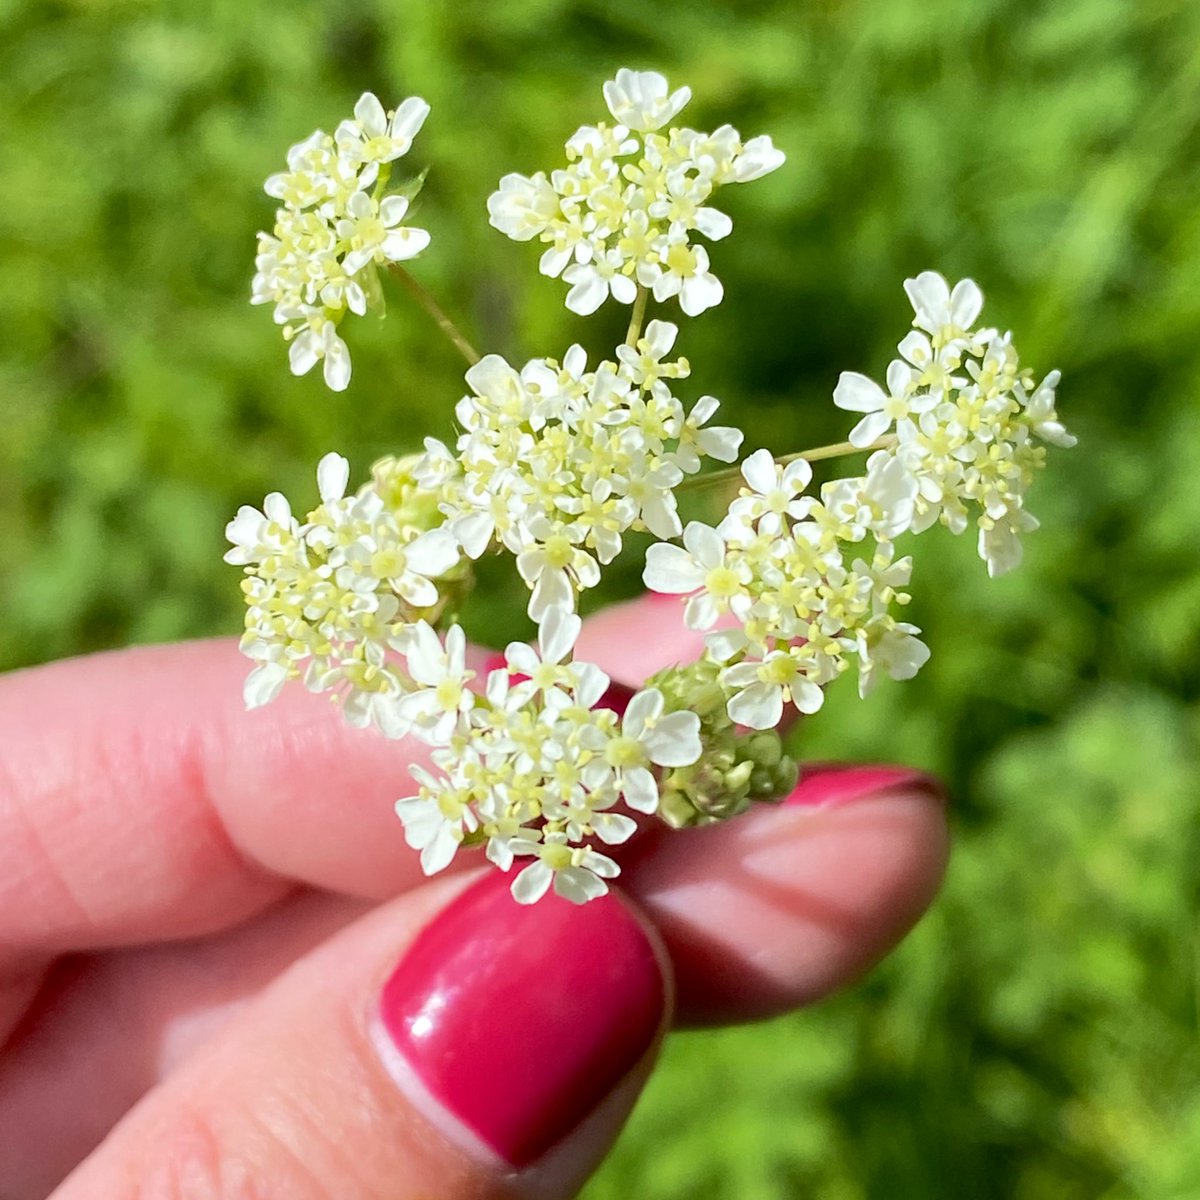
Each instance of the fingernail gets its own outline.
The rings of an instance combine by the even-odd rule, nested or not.
[[[805,767],[795,788],[783,802],[787,806],[828,807],[883,794],[899,792],[924,791],[939,798],[944,794],[940,782],[932,775],[914,768],[897,766],[862,766],[835,764],[820,764]]]
[[[597,707],[611,710],[622,718],[635,693],[634,689],[615,680],[610,680],[609,686],[597,703]]]
[[[382,1021],[392,1041],[429,1092],[451,1114],[515,1168],[527,1166],[578,1125],[644,1056],[657,1037],[664,1013],[664,981],[656,955],[635,916],[612,894],[578,907],[553,895],[529,907],[515,904],[506,877],[493,872],[467,890],[423,930],[385,986],[381,1006]]]

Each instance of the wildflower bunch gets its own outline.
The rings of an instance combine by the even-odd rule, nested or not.
[[[380,303],[378,266],[412,259],[430,244],[428,232],[405,224],[410,202],[420,184],[419,179],[390,194],[385,193],[394,162],[407,153],[429,112],[429,106],[417,96],[407,99],[393,112],[386,112],[376,96],[365,92],[355,106],[353,118],[342,122],[332,136],[319,130],[288,150],[288,170],[271,176],[264,185],[268,195],[280,201],[272,234],[260,233],[251,303],[274,305],[274,316],[289,344],[289,363],[294,374],[304,374],[322,359],[325,382],[333,391],[347,388],[351,375],[350,355],[338,329],[347,313],[363,316],[370,305]]]
[[[350,494],[348,461],[331,453],[318,466],[319,505],[300,522],[278,492],[228,525],[228,561],[244,568],[247,706],[269,702],[290,678],[333,696],[350,722],[429,745],[428,765],[412,767],[416,791],[395,804],[407,838],[428,874],[445,868],[461,848],[476,847],[511,877],[514,898],[532,904],[550,891],[580,903],[604,893],[639,819],[654,816],[674,827],[718,821],[789,792],[798,771],[778,732],[789,711],[816,714],[829,684],[852,671],[864,696],[882,676],[910,679],[930,657],[917,626],[903,619],[914,563],[902,540],[940,523],[959,534],[973,518],[990,575],[1019,562],[1021,534],[1037,526],[1025,499],[1049,445],[1072,446],[1054,407],[1058,372],[1037,378],[1020,363],[1010,335],[976,326],[983,304],[978,286],[927,271],[904,283],[916,317],[886,373],[886,387],[855,371],[840,375],[833,401],[861,417],[844,444],[781,456],[759,448],[732,470],[699,475],[706,459],[736,463],[743,438],[736,428],[712,424],[719,402],[705,394],[688,406],[675,392],[691,373],[674,322],[646,318],[648,303],[677,299],[684,315],[696,315],[723,297],[695,232],[713,241],[730,232],[730,220],[709,202],[721,185],[759,178],[784,161],[766,136],[744,142],[729,125],[707,135],[669,125],[691,96],[656,73],[621,70],[603,91],[615,124],[581,128],[567,143],[568,165],[550,175],[506,176],[487,204],[492,223],[514,239],[543,241],[542,272],[568,282],[567,308],[589,314],[610,297],[633,306],[626,341],[592,368],[581,345],[515,366],[497,353],[481,357],[414,278],[404,280],[470,365],[451,440],[427,439],[422,453],[377,462],[367,483]],[[291,151],[288,172],[267,182],[282,204],[274,236],[261,238],[255,301],[273,300],[298,371],[323,357],[330,387],[346,386],[350,364],[335,329],[345,312],[362,312],[379,284],[377,268],[424,247],[428,236],[402,226],[407,194],[384,195],[390,164],[406,151],[428,110],[414,99],[390,115],[368,94],[332,138],[318,133]],[[652,536],[642,577],[651,590],[680,597],[685,624],[705,635],[698,659],[664,668],[635,694],[613,683],[598,665],[576,659],[578,594],[596,585],[633,532]],[[536,644],[512,642],[492,670],[477,670],[456,615],[472,583],[472,562],[488,552],[511,555],[537,629]],[[679,519],[679,491],[739,475],[739,490],[713,524]],[[861,472],[813,486],[813,461],[862,453]]]
[[[463,578],[458,545],[416,488],[429,469],[424,459],[382,463],[376,480],[347,497],[349,463],[341,455],[328,454],[318,464],[319,505],[300,523],[281,493],[268,494],[261,510],[244,505],[225,531],[234,548],[225,554],[226,562],[244,566],[245,626],[240,649],[257,664],[244,685],[247,707],[255,708],[275,698],[288,679],[302,679],[309,691],[334,693],[351,725],[373,724],[387,736],[402,736],[407,730],[397,711],[398,700],[413,686],[389,659],[413,621],[440,616]]]
[[[572,345],[561,361],[535,358],[518,371],[497,355],[487,355],[465,374],[472,393],[460,401],[455,413],[462,432],[456,446],[460,472],[442,506],[448,527],[471,559],[494,545],[515,555],[519,574],[530,590],[529,615],[539,621],[552,604],[573,610],[577,593],[600,582],[600,569],[620,553],[625,532],[646,530],[663,539],[681,531],[674,489],[709,456],[723,462],[735,461],[743,434],[732,428],[706,425],[719,406],[715,398],[704,396],[687,411],[670,386],[690,373],[687,359],[667,360],[679,330],[671,323],[653,320],[633,346],[619,346],[614,361],[605,360],[589,371],[582,346]]]
[[[610,297],[621,304],[634,304],[639,286],[650,289],[656,302],[676,298],[683,313],[694,317],[721,301],[724,287],[710,269],[708,250],[691,236],[696,233],[713,242],[724,238],[733,230],[730,217],[710,203],[722,186],[755,180],[781,166],[785,157],[765,134],[743,142],[737,130],[727,124],[708,134],[669,125],[692,97],[689,87],[671,92],[661,74],[621,69],[602,91],[615,125],[581,126],[565,144],[567,165],[549,173],[507,174],[487,203],[491,224],[514,240],[545,243],[539,266],[541,273],[567,282],[566,308],[583,316],[594,312]]]
[[[537,649],[515,642],[505,652],[505,665],[489,673],[478,695],[468,689],[474,674],[465,667],[465,641],[461,628],[453,625],[443,642],[425,621],[413,627],[406,642],[409,674],[422,685],[402,705],[414,735],[432,745],[433,770],[414,768],[418,792],[396,803],[410,846],[420,851],[422,867],[430,873],[444,868],[463,844],[483,844],[488,859],[507,872],[522,861],[511,888],[517,901],[536,902],[552,885],[558,893],[579,903],[603,894],[618,865],[595,845],[619,846],[636,831],[628,810],[651,815],[660,805],[655,769],[689,766],[700,758],[699,718],[692,712],[666,712],[663,692],[651,687],[630,697],[622,715],[604,704],[611,680],[597,665],[571,660],[582,621],[574,614],[552,606],[540,626]]]
[[[883,444],[885,455],[899,460],[918,486],[911,529],[917,533],[939,521],[956,534],[966,530],[972,510],[977,510],[978,550],[992,577],[1013,569],[1021,560],[1020,534],[1037,528],[1038,522],[1024,507],[1025,496],[1036,472],[1045,465],[1045,442],[1067,449],[1076,443],[1058,419],[1054,400],[1060,374],[1053,370],[1037,385],[1029,368],[1022,368],[1010,333],[973,328],[982,308],[983,296],[974,281],[964,279],[951,290],[943,276],[929,270],[904,284],[915,313],[914,328],[898,345],[899,356],[887,370],[887,392],[861,373],[843,372],[833,396],[837,406],[864,414],[848,439],[856,447]]]

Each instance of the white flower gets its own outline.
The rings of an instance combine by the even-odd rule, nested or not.
[[[867,414],[850,435],[854,445],[869,446],[895,425],[895,442],[873,456],[868,467],[875,484],[845,480],[823,491],[826,511],[819,515],[838,536],[854,540],[869,531],[880,537],[894,537],[906,527],[917,533],[939,522],[956,534],[967,530],[975,511],[979,551],[993,576],[1012,569],[1021,560],[1020,534],[1038,526],[1025,507],[1025,497],[1037,471],[1045,465],[1045,451],[1038,440],[1068,448],[1076,442],[1058,419],[1054,398],[1060,375],[1054,370],[1035,388],[1031,371],[1022,367],[1010,334],[972,327],[982,311],[983,296],[971,279],[950,287],[942,275],[928,270],[904,283],[919,326],[898,345],[902,358],[889,367],[888,394],[858,373],[843,373],[834,400],[841,407]],[[914,492],[903,478],[910,475]]]
[[[249,506],[241,506],[234,520],[228,523],[225,530],[227,538],[235,547],[224,554],[224,562],[239,565],[253,563],[269,556],[285,553],[300,537],[300,526],[293,516],[289,503],[281,493],[270,493],[265,499],[262,511]]]
[[[811,714],[819,710],[823,701],[823,691],[805,673],[805,650],[797,646],[769,652],[762,661],[746,661],[724,669],[720,677],[721,684],[735,693],[729,702],[728,713],[731,719],[752,729],[773,729],[781,721],[785,702],[792,702],[801,713]]]
[[[310,690],[333,692],[350,724],[375,726],[387,737],[402,737],[410,724],[399,712],[399,700],[408,688],[389,652],[400,647],[406,625],[440,602],[437,580],[458,562],[458,547],[447,529],[423,529],[420,523],[439,517],[433,508],[390,507],[372,484],[347,497],[349,464],[340,454],[329,454],[320,461],[317,473],[321,504],[300,524],[285,499],[276,492],[266,498],[262,512],[245,505],[226,529],[233,546],[225,558],[244,567],[245,627],[240,649],[257,664],[245,686],[246,703],[253,708],[274,698],[287,679],[301,679]]]
[[[746,142],[737,156],[732,166],[731,182],[743,183],[755,180],[777,169],[785,163],[786,155],[775,146],[768,135],[759,135]]]
[[[961,280],[951,289],[944,277],[936,271],[924,271],[914,278],[906,279],[903,285],[915,311],[914,325],[932,335],[940,345],[964,337],[980,314],[984,298],[977,284],[971,279]]]
[[[882,668],[892,679],[903,680],[913,678],[930,657],[930,650],[917,636],[920,632],[919,627],[906,623],[899,623],[889,619],[881,619],[865,626],[858,632],[859,694],[864,698],[874,687],[876,668]]]
[[[703,245],[690,246],[684,240],[668,240],[660,264],[649,266],[648,271],[638,274],[641,280],[650,284],[656,301],[661,302],[678,295],[681,309],[689,316],[696,316],[719,303],[723,297],[723,285],[709,269],[709,257]]]
[[[683,533],[683,548],[666,542],[648,547],[643,579],[647,587],[656,592],[667,594],[694,594],[685,608],[685,620],[690,628],[701,630],[711,628],[721,613],[728,610],[733,602],[747,594],[746,589],[752,577],[751,567],[737,550],[727,551],[726,541],[717,530],[697,522],[689,522]]]
[[[833,481],[822,488],[822,502],[840,528],[842,540],[855,542],[870,534],[878,538],[895,538],[912,526],[919,485],[903,460],[885,451],[879,451],[868,462],[868,474],[864,477]]]
[[[745,435],[734,427],[720,426],[704,427],[717,410],[719,403],[713,396],[701,396],[688,415],[680,432],[678,449],[671,455],[671,461],[688,475],[700,469],[700,457],[707,456],[726,463],[735,462]]]
[[[336,231],[347,248],[343,260],[344,269],[352,275],[371,262],[385,263],[411,259],[427,247],[431,237],[426,231],[399,225],[410,207],[407,198],[400,196],[386,196],[378,203],[365,192],[356,192],[346,204],[346,216],[337,222]]]
[[[708,457],[734,458],[742,436],[736,429],[703,426],[719,406],[713,397],[703,397],[688,415],[668,384],[686,374],[686,363],[662,361],[674,341],[675,325],[652,321],[637,350],[588,371],[584,351],[572,346],[563,364],[547,359],[530,360],[519,372],[497,355],[488,355],[466,373],[473,392],[455,408],[463,432],[456,443],[458,472],[447,477],[439,506],[466,556],[476,558],[495,542],[517,556],[518,571],[532,592],[529,613],[537,621],[551,604],[573,609],[575,593],[596,585],[603,567],[619,554],[626,531],[646,529],[663,538],[680,532],[674,489]]]
[[[648,323],[636,346],[622,345],[616,349],[623,377],[640,388],[649,389],[660,379],[673,378],[686,378],[690,372],[690,366],[686,358],[671,362],[662,361],[673,347],[678,336],[678,326],[670,322],[659,320],[653,320]]]
[[[807,516],[814,503],[813,499],[800,497],[812,478],[812,467],[805,459],[798,459],[784,466],[778,465],[769,450],[761,449],[745,458],[740,470],[750,490],[743,489],[741,495],[730,505],[729,514],[742,522],[757,523],[759,531],[765,533],[783,532],[787,518],[797,520]]]
[[[404,825],[406,841],[410,847],[421,851],[420,862],[425,875],[435,874],[449,865],[462,842],[464,835],[478,828],[478,819],[470,804],[471,796],[466,790],[449,787],[420,766],[415,765],[410,769],[420,785],[419,795],[398,800],[394,809]]]
[[[1028,399],[1026,408],[1031,430],[1039,438],[1062,448],[1070,448],[1077,444],[1077,438],[1068,432],[1058,418],[1055,406],[1055,392],[1062,373],[1052,370]]]
[[[1023,550],[1019,534],[1033,531],[1039,527],[1039,523],[1033,515],[1022,509],[1018,509],[997,520],[981,518],[979,523],[978,552],[986,564],[989,576],[994,578],[1014,570],[1022,562]]]
[[[866,414],[850,433],[849,440],[855,447],[867,447],[884,435],[895,423],[906,418],[912,413],[920,413],[933,406],[937,398],[930,394],[914,396],[914,372],[907,362],[897,359],[889,365],[887,373],[888,393],[884,392],[873,380],[857,372],[843,372],[834,393],[834,404],[843,409]]]
[[[618,252],[614,250],[584,263],[577,263],[567,268],[562,275],[563,280],[572,286],[566,297],[566,307],[579,315],[591,315],[610,295],[621,304],[632,304],[637,295],[637,286],[633,279],[622,273],[623,262]]]
[[[670,94],[665,78],[655,72],[637,73],[624,68],[603,89],[617,126],[582,126],[566,143],[567,165],[547,173],[506,175],[488,201],[489,223],[517,241],[538,240],[544,247],[539,263],[541,273],[566,280],[568,309],[587,316],[610,298],[621,304],[633,303],[639,286],[652,289],[660,302],[676,296],[685,314],[697,315],[720,301],[723,287],[710,269],[706,248],[693,243],[694,234],[716,242],[731,233],[732,220],[712,202],[721,186],[754,180],[783,164],[784,158],[767,136],[742,141],[736,129],[726,124],[710,135],[676,127],[659,133],[690,97],[686,87]]]
[[[304,374],[323,359],[325,383],[333,390],[344,390],[351,377],[350,355],[338,329],[347,313],[362,315],[381,295],[377,267],[412,258],[429,244],[427,232],[402,225],[409,203],[403,195],[378,195],[381,168],[407,152],[429,109],[423,100],[411,97],[393,114],[386,114],[375,95],[365,93],[356,107],[354,120],[341,123],[334,138],[318,130],[288,152],[288,171],[269,177],[264,190],[282,202],[271,234],[260,233],[250,302],[274,305],[274,317],[290,347],[289,356],[292,373]]]
[[[314,309],[307,316],[306,324],[292,340],[289,350],[289,366],[294,375],[305,375],[316,363],[324,360],[323,374],[326,384],[333,391],[344,391],[351,379],[351,364],[348,348],[338,334],[337,325],[321,311]]]
[[[336,130],[335,141],[341,154],[350,162],[379,164],[391,162],[407,153],[430,112],[430,106],[420,97],[409,97],[392,113],[386,112],[381,102],[373,93],[367,92],[361,96],[354,109],[354,120],[344,121]]]
[[[556,606],[573,610],[576,591],[593,587],[599,582],[600,572],[597,560],[582,547],[584,532],[579,526],[553,522],[539,515],[528,522],[527,529],[532,541],[531,546],[517,555],[517,568],[522,578],[532,590],[527,612],[534,621],[542,622],[549,608]]]
[[[619,868],[613,860],[586,846],[570,846],[565,833],[550,833],[540,841],[516,837],[509,843],[513,853],[518,856],[534,855],[536,860],[521,871],[511,885],[512,896],[521,904],[533,904],[545,895],[552,883],[557,894],[574,903],[581,904],[604,895],[609,890],[605,880],[619,875]]]
[[[561,216],[558,195],[543,172],[530,177],[511,172],[500,180],[499,189],[488,198],[489,223],[509,237],[518,241],[528,241],[542,233],[552,222]]]
[[[466,668],[466,645],[464,631],[456,624],[447,631],[443,642],[427,621],[421,620],[405,631],[403,645],[409,675],[419,687],[401,698],[397,705],[399,716],[412,726],[412,731],[432,745],[445,745],[473,707],[475,698],[468,685],[475,673]]]
[[[681,111],[691,98],[691,89],[683,86],[670,94],[667,79],[656,71],[636,72],[626,67],[617,71],[615,79],[604,83],[603,94],[607,105],[615,120],[635,131],[648,132],[659,129]]]
[[[567,707],[572,701],[571,693],[585,665],[576,666],[568,661],[582,626],[582,621],[576,614],[563,606],[553,605],[546,610],[538,627],[538,647],[536,651],[526,643],[514,641],[506,647],[505,658],[510,672],[524,676],[526,681],[515,684],[509,702],[524,702],[527,697],[537,693],[545,708],[560,709]],[[600,694],[607,685],[608,678],[597,679]]]
[[[650,688],[639,692],[630,700],[623,717],[619,734],[615,734],[604,744],[603,757],[597,757],[592,764],[591,777],[598,780],[610,771],[627,805],[636,811],[651,813],[658,809],[660,789],[649,767],[683,767],[694,763],[701,757],[700,720],[696,713],[679,711],[664,714],[665,702],[661,690]]]

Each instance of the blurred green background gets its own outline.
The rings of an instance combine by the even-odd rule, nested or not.
[[[768,0],[687,5],[659,0],[421,0],[278,5],[267,0],[10,0],[0,5],[1,248],[5,292],[0,379],[0,666],[13,667],[98,648],[238,630],[237,573],[221,564],[223,521],[275,485],[303,501],[319,454],[338,447],[358,465],[447,429],[461,364],[398,292],[388,322],[352,325],[355,380],[342,396],[290,375],[269,313],[247,306],[254,233],[272,219],[260,186],[292,142],[347,115],[360,90],[427,97],[434,112],[410,160],[432,168],[419,215],[436,240],[416,269],[483,346],[519,358],[562,351],[577,336],[603,352],[624,327],[619,312],[583,325],[561,308],[562,285],[537,277],[535,253],[486,227],[482,203],[501,173],[553,165],[574,126],[603,116],[598,85],[619,65],[659,68],[696,91],[689,122],[770,132],[790,155],[786,169],[724,200],[738,227],[713,253],[727,301],[683,330],[695,388],[722,396],[754,445],[791,449],[842,438],[849,422],[828,400],[839,369],[881,371],[910,318],[899,282],[926,266],[981,281],[991,322],[1014,328],[1027,363],[1062,368],[1061,410],[1081,445],[1053,458],[1030,503],[1044,522],[1018,575],[989,583],[969,541],[931,533],[919,548],[915,614],[935,652],[921,678],[860,703],[842,686],[804,733],[806,754],[923,763],[950,781],[957,848],[943,897],[904,948],[860,985],[814,1011],[744,1030],[679,1036],[589,1198],[1194,1198],[1200,1195],[1200,1067],[1197,938],[1200,597],[1200,6],[1188,0]],[[475,605],[472,632],[494,643],[522,630],[518,604]],[[637,589],[634,562],[606,598]]]

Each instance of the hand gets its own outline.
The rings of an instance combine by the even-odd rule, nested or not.
[[[0,1045],[0,1197],[40,1198],[63,1180],[54,1200],[170,1199],[393,1200],[572,1196],[605,1155],[649,1074],[662,1036],[672,1026],[748,1021],[814,1001],[862,973],[912,925],[937,889],[947,854],[942,802],[927,777],[903,768],[811,768],[787,804],[760,808],[725,825],[681,832],[650,830],[626,849],[620,892],[579,908],[553,897],[527,909],[510,901],[504,876],[461,854],[462,870],[424,881],[391,806],[408,788],[407,765],[422,748],[349,729],[325,701],[294,688],[268,709],[246,714],[239,695],[246,663],[227,640],[101,654],[0,678]],[[604,611],[586,625],[579,652],[629,683],[695,650],[673,604],[648,598]]]

